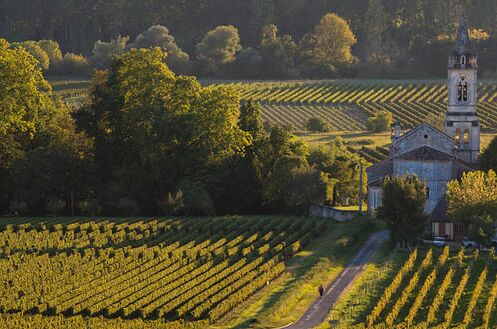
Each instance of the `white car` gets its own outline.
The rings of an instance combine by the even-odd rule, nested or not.
[[[466,236],[462,241],[462,245],[466,248],[475,248],[477,247],[477,243],[475,241],[469,240]]]
[[[432,244],[433,244],[433,246],[439,247],[443,247],[447,244],[446,243],[445,237],[435,237]]]

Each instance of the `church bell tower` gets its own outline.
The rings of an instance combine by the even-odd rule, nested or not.
[[[448,108],[445,121],[445,133],[455,140],[458,148],[457,153],[460,159],[469,163],[476,163],[480,152],[480,129],[477,111],[477,78],[478,56],[471,46],[468,27],[465,15],[462,14],[455,47],[450,53],[448,60]]]

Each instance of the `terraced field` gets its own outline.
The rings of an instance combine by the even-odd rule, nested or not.
[[[285,269],[285,262],[326,229],[326,221],[303,218],[260,217],[190,218],[155,220],[36,220],[23,224],[15,224],[16,220],[0,220],[0,286],[2,290],[0,297],[0,321],[11,319],[12,314],[38,314],[52,320],[57,317],[97,317],[126,319],[166,325],[164,328],[207,327],[280,275]]]

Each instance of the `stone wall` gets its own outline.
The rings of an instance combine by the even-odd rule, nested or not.
[[[346,222],[351,220],[356,217],[360,213],[358,211],[354,211],[340,210],[332,207],[320,205],[311,205],[309,211],[310,216],[328,218],[332,219],[338,222]]]
[[[425,207],[426,213],[431,213],[438,203],[446,194],[447,184],[452,178],[452,168],[453,162],[443,162],[439,161],[435,162],[411,161],[394,161],[394,176],[401,176],[406,174],[415,175],[422,180],[425,180],[429,189],[429,197],[426,203]]]

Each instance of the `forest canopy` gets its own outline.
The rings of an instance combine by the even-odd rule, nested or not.
[[[369,77],[444,76],[446,55],[452,45],[461,13],[467,12],[473,42],[478,50],[484,77],[496,77],[497,63],[491,59],[497,55],[497,2],[493,0],[364,0],[338,1],[312,0],[248,0],[244,1],[222,0],[152,1],[122,0],[78,0],[45,2],[37,0],[0,0],[0,35],[11,42],[50,40],[58,42],[63,52],[91,57],[96,42],[106,43],[127,38],[128,47],[160,46],[170,50],[170,65],[183,73],[202,73],[209,77],[238,78],[291,78],[300,77]],[[217,49],[218,54],[228,51],[221,68],[203,55],[217,53],[204,47],[210,44],[223,44],[212,33],[230,27],[230,49]],[[322,42],[327,40],[326,36],[334,36],[333,40],[343,40],[340,45],[336,45],[323,52]],[[197,57],[206,61],[211,65],[205,71],[202,64],[190,66],[187,61],[196,61]],[[347,26],[332,25],[343,20]],[[332,27],[330,31],[322,31],[325,26]],[[334,58],[321,58],[323,54]],[[337,37],[337,31],[344,31]]]

